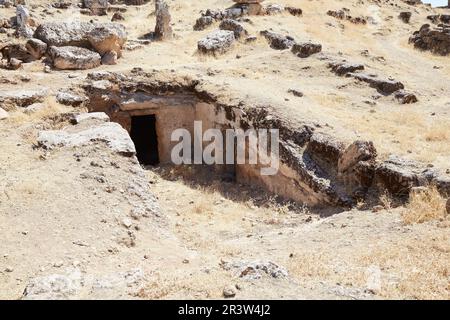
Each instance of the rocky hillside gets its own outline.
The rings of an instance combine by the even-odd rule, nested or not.
[[[138,298],[143,299],[186,298],[323,298],[363,299],[380,298],[446,298],[450,296],[448,264],[450,252],[448,235],[450,191],[450,8],[433,8],[418,1],[388,0],[302,0],[254,1],[209,0],[201,1],[165,0],[0,0],[0,243],[0,299]],[[302,177],[302,201],[291,202],[258,185],[226,180],[202,168],[179,168],[168,165],[146,168],[140,165],[125,121],[116,114],[129,105],[138,104],[141,94],[175,99],[180,96],[214,106],[244,126],[266,124],[282,130],[283,160]]]

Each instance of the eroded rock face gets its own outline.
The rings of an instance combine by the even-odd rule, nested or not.
[[[349,146],[340,156],[338,162],[338,176],[344,183],[347,190],[355,196],[363,198],[368,190],[372,185],[375,173],[377,152],[372,142],[358,140]]]
[[[203,39],[198,42],[198,49],[201,53],[208,54],[222,54],[230,50],[235,40],[234,32],[225,30],[218,30],[208,35]]]
[[[344,20],[346,20],[352,23],[357,24],[366,24],[367,22],[367,18],[365,17],[359,16],[355,17],[351,15],[350,14],[350,10],[346,8],[342,8],[344,9],[333,11],[335,10],[328,10],[327,15],[331,16],[337,19]]]
[[[287,196],[312,206],[319,205],[331,205],[341,207],[350,207],[355,204],[356,200],[363,199],[368,191],[381,191],[388,190],[393,194],[407,192],[410,186],[433,182],[440,186],[439,190],[450,190],[450,178],[446,179],[436,173],[426,172],[419,166],[413,168],[413,174],[409,174],[409,169],[405,162],[392,160],[383,163],[376,160],[377,151],[370,141],[356,141],[348,146],[334,136],[316,131],[315,127],[292,128],[281,120],[269,114],[267,110],[259,110],[249,107],[237,122],[234,110],[238,110],[242,107],[218,99],[215,92],[205,92],[202,80],[182,77],[163,75],[164,81],[159,77],[135,69],[130,75],[108,72],[93,72],[88,77],[88,82],[84,87],[89,98],[89,110],[104,111],[111,115],[113,121],[120,121],[124,119],[114,118],[117,110],[127,111],[121,98],[123,94],[133,96],[136,92],[140,92],[140,100],[147,95],[153,99],[157,96],[163,99],[182,93],[184,97],[191,94],[196,98],[211,104],[215,111],[224,112],[231,126],[262,128],[272,127],[280,129],[280,156],[282,167],[279,178],[296,185],[295,196],[289,193]],[[282,189],[273,189],[277,192]]]
[[[155,39],[160,40],[167,40],[172,38],[173,34],[171,23],[171,16],[169,11],[169,7],[166,2],[167,1],[161,0],[155,0],[156,18],[156,23],[154,35],[155,35]]]
[[[442,55],[444,56],[450,54],[450,25],[442,24],[435,28],[431,28],[430,24],[426,24],[421,27],[419,31],[414,32],[413,36],[409,40],[416,48],[430,51],[436,54]]]
[[[54,46],[49,49],[49,55],[55,68],[63,70],[81,70],[95,68],[101,65],[101,56],[97,53],[84,48],[70,46],[60,47],[54,47]]]
[[[328,135],[321,133],[314,133],[311,138],[308,145],[307,150],[310,155],[317,161],[323,163],[332,167],[337,168],[339,158],[345,147],[343,143],[339,141]]]
[[[389,159],[379,165],[376,169],[376,183],[383,189],[388,190],[391,194],[401,196],[408,196],[412,187],[420,186],[426,184],[427,180],[423,175],[423,168],[417,163],[413,161],[400,158],[392,155]]]

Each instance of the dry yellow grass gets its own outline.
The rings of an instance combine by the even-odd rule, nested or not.
[[[402,214],[402,217],[405,224],[409,224],[422,223],[433,220],[442,219],[446,217],[445,199],[440,194],[436,187],[431,186],[419,192],[411,193],[409,201],[404,210]]]
[[[339,284],[349,288],[372,289],[380,297],[388,299],[450,299],[450,251],[449,240],[447,236],[437,236],[429,233],[419,239],[415,238],[406,238],[399,241],[354,248],[348,252],[342,252],[337,256],[330,250],[324,248],[318,252],[302,251],[296,252],[287,265],[290,275],[300,281],[319,279],[332,285]],[[377,283],[372,283],[374,278]]]
[[[21,109],[16,110],[10,114],[10,117],[6,120],[10,123],[17,125],[28,123],[34,123],[46,118],[48,118],[59,114],[68,111],[69,107],[59,104],[53,96],[50,96],[45,99],[43,103],[44,107],[34,112],[28,114],[24,113]]]

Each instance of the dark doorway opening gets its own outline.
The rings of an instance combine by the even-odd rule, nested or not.
[[[131,137],[135,145],[138,159],[141,164],[146,165],[155,165],[159,164],[158,143],[156,131],[156,115],[146,115],[144,116],[136,116],[132,117],[131,130]]]

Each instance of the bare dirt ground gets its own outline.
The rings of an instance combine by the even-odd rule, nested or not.
[[[226,183],[208,173],[164,167],[141,169],[135,159],[115,155],[101,143],[75,149],[66,147],[47,152],[34,147],[38,130],[60,128],[69,124],[51,120],[55,114],[74,110],[52,104],[47,112],[28,117],[19,110],[12,112],[9,119],[0,122],[0,299],[19,299],[30,283],[49,276],[60,277],[63,284],[57,294],[44,292],[41,298],[115,298],[126,299],[223,298],[224,288],[232,287],[237,299],[251,298],[312,299],[450,299],[450,246],[448,217],[417,224],[406,224],[404,216],[412,208],[391,206],[388,198],[379,201],[383,208],[375,211],[362,204],[359,208],[337,214],[331,209],[318,210],[278,201],[273,196],[251,186]],[[426,16],[438,11],[425,6],[411,7],[400,1],[392,1],[398,6],[380,5],[374,1],[306,1],[280,0],[276,3],[302,7],[303,17],[284,15],[253,17],[246,27],[252,35],[266,29],[290,35],[299,40],[315,40],[323,45],[323,53],[306,59],[299,59],[290,53],[271,50],[263,38],[252,44],[237,43],[231,52],[217,58],[200,56],[196,52],[196,42],[214,28],[194,33],[192,27],[201,9],[229,7],[232,1],[187,1],[169,0],[176,37],[171,41],[153,43],[135,51],[126,51],[116,66],[102,66],[97,70],[128,71],[135,66],[150,70],[173,70],[198,76],[223,89],[224,94],[259,105],[272,105],[277,113],[293,123],[313,123],[349,142],[359,138],[373,140],[382,158],[392,153],[431,164],[444,172],[450,169],[450,59],[415,50],[408,42],[408,37],[426,21]],[[402,106],[388,95],[373,99],[376,91],[351,79],[338,77],[327,69],[325,59],[341,59],[364,64],[368,70],[385,78],[394,77],[419,97],[419,103]],[[0,78],[14,80],[17,84],[1,83],[0,91],[47,88],[54,92],[81,82],[89,71],[61,71],[43,72],[44,64],[38,61],[24,65],[23,69],[15,71],[0,70]],[[130,6],[123,22],[131,39],[137,39],[153,29],[155,22],[153,2],[139,7]],[[129,193],[130,184],[148,182],[147,190],[157,197],[162,215],[128,221],[133,206],[142,200]],[[88,17],[74,10],[43,9],[50,1],[29,1],[35,20],[86,20],[109,21],[112,17]],[[348,7],[354,15],[370,16],[374,21],[364,26],[334,19],[325,12]],[[414,12],[410,23],[405,24],[396,16],[406,9]],[[1,18],[15,16],[14,9],[0,9]],[[289,88],[303,91],[304,97],[298,98],[288,94]],[[263,269],[249,272],[248,266],[256,265]],[[30,75],[30,82],[21,81],[21,75]],[[1,34],[2,42],[11,41]]]

